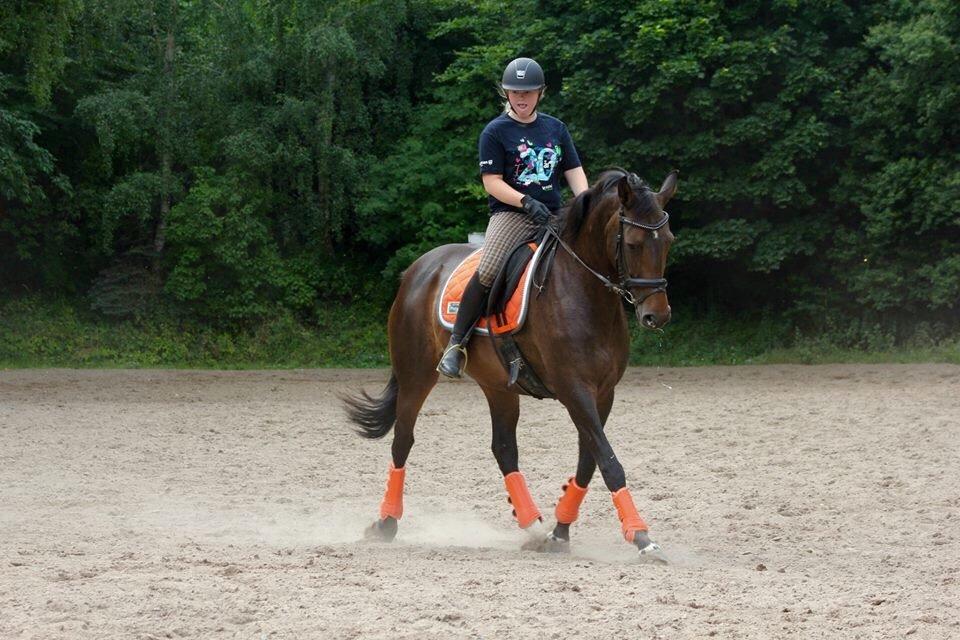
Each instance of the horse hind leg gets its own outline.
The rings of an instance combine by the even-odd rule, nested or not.
[[[545,536],[541,514],[530,493],[523,475],[519,470],[518,461],[518,450],[516,438],[516,429],[519,418],[519,397],[515,393],[483,387],[489,405],[492,423],[492,451],[504,478],[504,484],[508,494],[508,502],[513,508],[513,514],[519,527],[525,531],[530,538],[529,542],[523,545],[524,549],[534,548],[540,544]]]
[[[406,462],[414,442],[414,429],[419,412],[426,398],[436,382],[438,375],[434,372],[415,382],[398,383],[396,392],[394,430],[391,448],[391,460],[388,470],[386,487],[379,508],[379,518],[365,531],[365,538],[392,541],[397,533],[399,521],[403,514],[403,492],[406,470]]]

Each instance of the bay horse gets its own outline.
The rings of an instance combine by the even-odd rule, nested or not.
[[[532,537],[524,547],[561,552],[569,547],[569,532],[597,466],[613,500],[626,541],[636,546],[646,561],[666,562],[661,550],[650,538],[647,525],[640,516],[626,486],[625,472],[603,430],[614,401],[614,391],[627,366],[629,346],[628,321],[621,298],[633,304],[638,321],[645,328],[658,329],[671,320],[664,275],[668,252],[673,239],[664,207],[675,193],[678,172],[670,172],[656,193],[634,174],[618,169],[603,172],[594,185],[579,195],[558,214],[557,225],[549,228],[559,242],[550,274],[540,294],[531,294],[530,309],[524,326],[514,339],[544,384],[566,408],[578,432],[578,461],[575,475],[568,480],[555,511],[557,525],[548,533],[518,466],[516,431],[519,417],[519,394],[508,387],[508,376],[490,340],[476,338],[469,343],[465,372],[480,386],[487,399],[492,420],[492,452],[498,464],[519,526]],[[394,428],[386,492],[380,506],[380,516],[367,531],[367,536],[389,541],[395,537],[402,512],[405,465],[414,441],[414,428],[420,408],[439,378],[436,365],[450,336],[435,317],[441,289],[453,270],[476,247],[458,244],[441,246],[421,256],[404,273],[387,321],[392,371],[387,385],[377,398],[363,391],[359,396],[343,397],[349,418],[359,426],[358,433],[367,438],[381,438]]]

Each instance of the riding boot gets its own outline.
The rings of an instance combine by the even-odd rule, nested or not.
[[[478,274],[475,273],[467,285],[462,296],[450,340],[437,367],[437,371],[451,378],[461,378],[466,356],[466,346],[473,329],[485,307],[490,288],[481,285]]]

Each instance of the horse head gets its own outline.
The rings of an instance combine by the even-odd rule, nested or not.
[[[627,297],[634,302],[636,316],[641,325],[650,329],[659,329],[670,321],[671,313],[664,275],[669,250],[674,238],[669,226],[669,215],[663,210],[676,191],[678,172],[673,171],[665,179],[659,191],[655,192],[635,174],[629,173],[616,180],[616,190],[619,207],[610,217],[605,227],[608,257],[617,270],[622,287],[629,292]]]

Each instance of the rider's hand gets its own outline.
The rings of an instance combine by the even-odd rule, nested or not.
[[[551,214],[550,210],[546,205],[530,196],[524,196],[520,202],[525,212],[531,216],[535,224],[542,225],[548,220]]]

